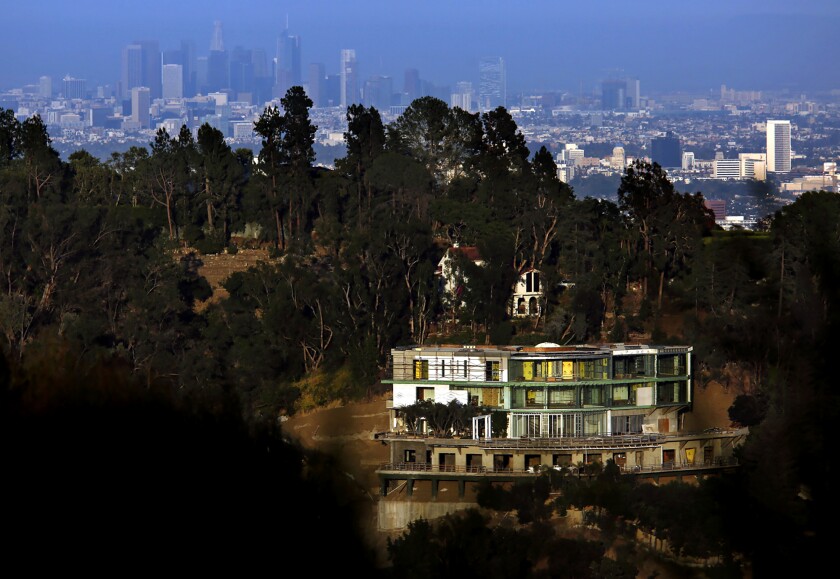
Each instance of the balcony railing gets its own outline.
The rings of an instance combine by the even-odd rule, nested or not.
[[[428,463],[418,463],[403,462],[399,463],[384,463],[376,470],[380,472],[415,473],[478,475],[506,475],[519,476],[536,475],[553,472],[563,473],[575,476],[580,475],[595,474],[590,465],[540,465],[517,469],[506,467],[451,465],[436,465]],[[730,467],[737,467],[739,463],[736,457],[719,457],[709,461],[677,461],[651,465],[619,466],[621,474],[638,475],[645,474],[666,473],[670,471],[694,471],[711,470]]]

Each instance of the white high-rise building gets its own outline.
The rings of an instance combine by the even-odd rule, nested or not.
[[[340,106],[344,108],[359,102],[358,74],[355,49],[342,49],[340,55]]]
[[[179,99],[183,98],[183,66],[179,64],[165,64],[162,68],[162,91],[164,99]]]
[[[766,124],[766,136],[767,172],[788,173],[791,169],[791,125],[789,120],[768,120]]]
[[[694,152],[684,151],[682,154],[682,161],[681,166],[682,170],[686,171],[690,171],[694,170],[695,166],[695,157]]]

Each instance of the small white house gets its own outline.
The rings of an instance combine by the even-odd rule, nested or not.
[[[514,287],[511,303],[510,313],[512,317],[527,317],[540,315],[544,293],[541,282],[541,276],[539,271],[535,269],[529,269],[522,273]]]

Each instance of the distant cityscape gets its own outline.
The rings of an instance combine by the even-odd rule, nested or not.
[[[840,89],[812,95],[736,89],[725,85],[703,94],[645,94],[642,78],[620,72],[603,79],[595,92],[543,91],[508,93],[505,56],[488,56],[476,62],[475,78],[443,86],[423,78],[419,70],[407,67],[401,80],[379,74],[361,78],[355,50],[347,47],[336,54],[337,73],[321,61],[302,66],[300,37],[284,29],[274,50],[225,46],[222,23],[217,21],[208,51],[200,53],[192,41],[182,41],[179,47],[162,49],[157,40],[134,40],[123,47],[118,79],[111,85],[89,86],[85,78],[33,76],[33,83],[0,92],[0,108],[12,110],[20,120],[36,114],[45,121],[54,145],[64,158],[82,148],[103,160],[134,145],[147,146],[159,128],[176,135],[183,125],[195,132],[205,122],[218,129],[237,147],[260,148],[252,125],[267,106],[277,106],[289,87],[302,86],[313,103],[311,117],[317,127],[318,163],[328,167],[343,154],[346,107],[354,103],[378,109],[385,123],[395,120],[415,99],[429,95],[472,113],[482,113],[503,106],[512,114],[533,152],[543,145],[555,155],[559,178],[581,192],[607,198],[615,195],[615,187],[626,166],[639,158],[661,165],[681,191],[703,191],[722,226],[749,226],[772,209],[809,190],[838,191],[837,161],[840,156]]]

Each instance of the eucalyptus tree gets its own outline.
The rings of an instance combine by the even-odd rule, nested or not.
[[[206,225],[211,235],[215,233],[217,221],[221,220],[222,236],[226,242],[230,236],[230,228],[234,213],[239,209],[238,195],[244,183],[245,168],[225,140],[221,131],[205,123],[198,129],[197,140],[199,183],[199,193],[206,209]]]
[[[657,280],[657,305],[661,307],[665,282],[679,275],[689,267],[690,259],[699,249],[702,237],[709,234],[713,222],[709,210],[705,208],[701,194],[682,194],[678,193],[662,168],[656,163],[651,164],[637,159],[624,173],[618,191],[619,208],[624,212],[637,235],[637,240],[630,249],[641,268],[641,274],[645,296],[650,295],[652,278]]]
[[[336,160],[336,170],[351,179],[355,185],[356,191],[356,208],[359,227],[364,222],[370,224],[373,199],[373,190],[368,174],[373,163],[385,150],[385,128],[378,110],[374,107],[366,108],[362,105],[354,104],[348,107],[346,115],[347,125],[347,131],[343,134],[346,147],[346,157]],[[363,211],[363,197],[366,197],[366,206]],[[365,213],[367,218],[362,218]]]
[[[313,145],[317,127],[311,123],[309,111],[314,104],[301,86],[291,86],[281,100],[281,104],[284,110],[281,149],[286,167],[286,185],[288,189],[289,217],[289,227],[290,237],[302,238],[309,226],[308,220],[313,195],[312,168],[315,157]]]

